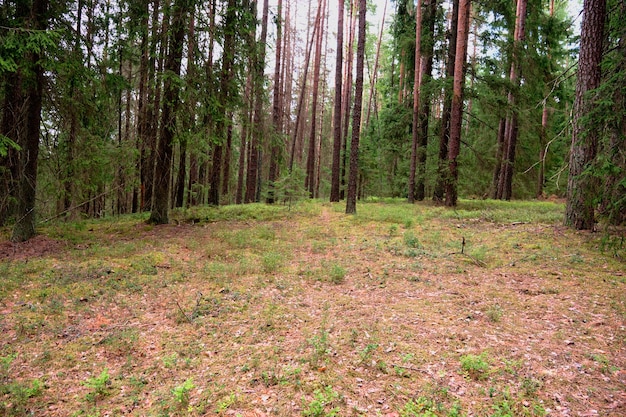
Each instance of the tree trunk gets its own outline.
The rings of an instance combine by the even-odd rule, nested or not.
[[[268,192],[266,202],[272,205],[275,201],[275,183],[278,179],[278,172],[280,152],[280,143],[282,135],[282,101],[281,97],[282,39],[282,0],[278,0],[276,24],[276,36],[275,59],[272,110],[272,117],[273,133],[271,137],[270,150],[270,162],[268,180]]]
[[[505,130],[504,157],[499,179],[498,190],[498,197],[505,200],[510,200],[512,196],[512,183],[517,142],[518,132],[518,114],[515,108],[516,100],[516,94],[511,90],[508,94],[508,106],[510,113],[506,120]],[[517,0],[517,6],[512,59],[509,80],[512,86],[518,87],[520,83],[520,61],[521,57],[519,52],[525,33],[525,24],[527,4],[527,0]]]
[[[264,0],[263,7],[260,40],[255,43],[256,47],[254,53],[254,79],[253,79],[255,103],[254,112],[254,119],[251,132],[252,133],[250,142],[249,157],[245,198],[244,203],[257,202],[258,180],[258,174],[261,161],[260,154],[260,148],[263,141],[264,133],[265,129],[264,124],[263,109],[264,93],[263,89],[266,48],[268,21],[268,0]]]
[[[213,153],[213,158],[210,179],[208,203],[216,206],[220,204],[220,193],[223,158],[223,147],[227,137],[227,124],[232,122],[228,119],[231,96],[230,92],[233,75],[233,68],[235,57],[235,35],[237,31],[237,15],[236,0],[228,0],[226,14],[224,24],[224,46],[222,56],[222,65],[220,75],[220,86],[217,101],[218,113],[215,123],[215,133],[218,138],[218,143],[214,146]]]
[[[252,74],[248,72],[244,93],[245,91],[244,97],[247,98],[244,102],[245,103],[242,109],[242,120],[240,146],[240,151],[238,165],[238,178],[235,196],[235,204],[242,204],[244,197],[245,174],[246,160],[247,162],[249,129],[252,124],[252,110],[253,106],[252,85]]]
[[[463,92],[465,73],[465,66],[469,29],[469,20],[471,0],[459,0],[459,6],[458,23],[456,44],[453,91],[452,97],[450,121],[450,133],[448,153],[449,171],[449,177],[446,183],[446,206],[451,207],[456,206],[458,197],[458,171],[457,160],[460,150],[461,132],[462,126]]]
[[[438,162],[438,170],[437,181],[433,195],[433,201],[440,203],[444,201],[445,185],[449,177],[447,160],[448,154],[448,147],[450,136],[450,117],[452,101],[452,87],[453,83],[456,57],[456,49],[459,6],[459,0],[454,0],[450,22],[450,26],[448,52],[446,67],[446,84],[444,88],[444,103],[441,118],[441,129],[439,145]]]
[[[154,187],[154,206],[148,222],[152,224],[169,224],[169,206],[172,163],[173,143],[176,130],[176,115],[180,101],[178,88],[171,75],[180,76],[187,16],[189,12],[190,0],[175,0],[172,9],[172,20],[167,59],[165,63],[165,71],[171,76],[165,78],[163,91],[164,95],[163,106],[161,116],[161,132],[157,147],[156,172]]]
[[[422,43],[425,48],[422,54],[422,60],[420,82],[422,86],[427,86],[426,90],[422,88],[422,96],[420,100],[420,130],[417,154],[417,166],[414,196],[415,200],[421,201],[425,199],[425,188],[427,153],[429,124],[431,105],[431,95],[428,86],[431,82],[432,76],[434,44],[434,31],[437,7],[437,0],[426,0],[426,12],[423,18],[423,30],[426,30],[425,36],[422,37]]]
[[[300,126],[302,122],[301,120],[304,104],[309,65],[314,42],[316,38],[316,32],[321,20],[321,7],[318,6],[317,15],[309,43],[307,48],[307,52],[304,65],[305,65],[302,80],[302,86],[298,101],[297,111],[291,147],[291,152],[289,164],[289,170],[292,171],[294,163],[296,151],[296,147],[301,130]]]
[[[409,178],[408,183],[408,203],[414,203],[415,199],[415,180],[417,156],[417,150],[420,130],[419,127],[419,120],[421,80],[421,43],[422,21],[422,5],[421,0],[417,0],[415,14],[416,27],[415,36],[415,52],[414,75],[413,104],[412,133],[412,141]]]
[[[375,59],[373,68],[372,73],[370,85],[370,93],[368,99],[367,113],[366,115],[365,126],[369,126],[370,122],[370,117],[372,106],[372,100],[376,105],[375,95],[376,97],[376,90],[375,90],[380,57],[380,52],[384,30],[384,23],[386,14],[387,6],[387,0],[385,0],[383,11],[381,19],[379,36],[377,42]]]
[[[595,222],[594,207],[597,201],[594,201],[596,181],[585,171],[595,158],[598,146],[598,131],[583,120],[592,110],[595,98],[589,97],[587,93],[600,85],[601,73],[600,63],[602,59],[605,20],[606,16],[606,0],[585,0],[583,7],[583,17],[581,29],[579,64],[574,107],[574,125],[570,155],[565,224],[579,230],[593,230]]]
[[[350,153],[350,166],[348,187],[346,203],[346,214],[356,214],[357,182],[359,169],[358,160],[360,133],[360,126],[362,107],[363,86],[365,51],[366,25],[366,0],[359,0],[359,34],[357,48],[357,62],[355,82],[355,92],[352,127],[352,133]]]
[[[24,125],[23,120],[22,108],[24,104],[24,95],[22,91],[22,79],[21,70],[19,69],[15,72],[7,73],[5,80],[5,89],[2,119],[2,124],[0,127],[0,134],[9,138],[16,143],[20,143]],[[7,156],[0,156],[0,191],[0,226],[3,226],[10,216],[14,215],[17,182],[19,178],[18,166],[19,154],[11,145],[7,150]]]
[[[335,97],[333,119],[333,148],[330,201],[333,202],[339,202],[340,198],[340,166],[342,135],[342,91],[343,51],[343,37],[344,15],[344,0],[338,0],[338,17],[337,40],[336,57],[335,80]]]
[[[307,157],[307,162],[305,182],[305,187],[308,190],[310,198],[314,198],[315,183],[316,149],[316,141],[317,133],[316,129],[317,117],[320,74],[322,49],[323,31],[323,19],[319,18],[316,22],[318,26],[316,31],[315,50],[316,48],[313,76],[312,95],[311,118],[309,141],[309,149]],[[319,7],[321,10],[320,16],[324,16],[325,12],[325,1],[321,0]]]
[[[29,69],[28,74],[23,82],[26,87],[26,116],[25,120],[26,124],[24,140],[19,143],[22,149],[20,153],[20,176],[18,182],[16,219],[11,238],[12,242],[23,242],[35,236],[35,203],[37,180],[37,168],[39,148],[40,128],[44,78],[43,68],[40,61],[42,57],[41,52],[32,52],[28,53],[27,62]],[[46,15],[48,11],[49,0],[33,0],[30,19],[30,28],[37,31],[46,30],[48,24]]]
[[[359,0],[353,0],[349,3],[351,4],[348,38],[347,52],[345,58],[346,66],[343,87],[342,91],[344,95],[342,100],[343,112],[342,110],[343,124],[344,122],[342,136],[343,140],[342,145],[342,162],[340,176],[340,199],[344,199],[346,187],[346,179],[348,148],[347,146],[350,121],[350,110],[352,99],[352,84],[354,49],[354,42],[356,22],[357,18],[356,11]]]

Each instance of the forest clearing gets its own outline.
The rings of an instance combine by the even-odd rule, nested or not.
[[[146,225],[148,213],[42,225],[38,236],[24,243],[10,243],[8,227],[0,229],[0,328],[0,415],[15,416],[297,416],[626,416],[626,284],[624,234],[578,231],[562,226],[564,205],[556,202],[515,202],[460,200],[456,209],[390,199],[360,202],[358,215],[344,215],[344,205],[306,200],[291,207],[256,204],[173,210],[171,225]]]

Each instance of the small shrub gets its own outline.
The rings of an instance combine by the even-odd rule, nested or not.
[[[487,309],[486,314],[488,318],[490,321],[495,323],[500,321],[502,317],[503,313],[503,311],[499,304],[494,304],[496,305],[491,306]]]
[[[187,408],[189,404],[190,396],[190,392],[195,386],[193,382],[192,378],[188,378],[183,384],[179,385],[172,389],[172,393],[174,397],[175,402],[182,408]]]
[[[330,281],[335,284],[339,284],[343,282],[344,282],[345,278],[346,272],[345,268],[337,264],[332,264],[330,268],[329,275]]]
[[[88,378],[83,384],[92,390],[85,396],[86,400],[90,402],[94,402],[98,399],[107,395],[108,395],[108,388],[110,384],[110,377],[107,369],[104,369],[98,377]]]
[[[306,417],[331,417],[339,415],[339,407],[337,407],[327,410],[332,404],[334,402],[339,399],[339,394],[333,390],[332,386],[328,386],[322,391],[317,389],[314,393],[314,399],[307,405],[305,404],[302,415]]]
[[[378,348],[378,344],[368,344],[359,354],[360,359],[361,363],[364,363],[369,361],[372,357],[374,351]]]
[[[485,379],[490,367],[488,361],[486,352],[484,352],[479,355],[471,355],[471,354],[462,356],[460,360],[462,370],[471,378],[475,380]]]
[[[419,240],[412,231],[409,230],[404,233],[404,242],[406,246],[410,248],[417,249],[421,248],[421,244]]]

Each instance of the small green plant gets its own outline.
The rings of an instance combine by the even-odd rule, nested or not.
[[[421,248],[421,244],[418,238],[412,231],[409,230],[404,233],[404,242],[406,246],[410,248],[417,249]]]
[[[307,340],[313,349],[313,352],[310,361],[315,368],[319,363],[322,360],[329,354],[330,350],[328,340],[328,332],[323,324],[317,334]]]
[[[344,282],[346,273],[346,270],[340,265],[334,263],[330,266],[329,277],[331,283],[338,284]]]
[[[389,233],[389,237],[392,237],[396,235],[398,231],[398,225],[396,224],[392,224],[389,228],[388,235]]]
[[[215,410],[218,414],[223,412],[227,410],[236,402],[236,396],[233,392],[231,394],[225,397],[217,403],[216,410]]]
[[[6,356],[0,357],[0,381],[5,379],[8,378],[9,372],[10,367],[12,363],[17,357],[17,353],[12,353]]]
[[[327,386],[323,391],[318,389],[314,393],[314,398],[308,404],[304,404],[302,415],[306,417],[333,417],[339,415],[339,407],[335,407],[331,409],[328,409],[333,403],[339,399],[339,394],[333,390],[332,386]]]
[[[436,417],[437,415],[433,409],[433,402],[429,399],[424,397],[420,397],[416,400],[409,400],[405,405],[400,411],[400,417]]]
[[[462,369],[471,379],[478,380],[485,379],[490,368],[486,352],[484,352],[479,355],[473,355],[471,354],[462,356],[460,360]]]
[[[110,377],[107,369],[104,369],[98,377],[88,378],[83,384],[92,390],[85,397],[87,401],[92,402],[96,402],[98,398],[104,397],[109,394]]]
[[[498,322],[502,319],[503,311],[499,304],[494,304],[487,309],[486,314],[489,320],[494,323]]]
[[[378,344],[368,344],[359,354],[361,364],[370,361],[372,357],[374,351],[378,348]]]
[[[522,380],[521,386],[521,390],[525,396],[532,398],[536,396],[536,393],[542,385],[542,383],[536,379],[527,377]]]
[[[173,368],[175,367],[178,360],[178,355],[175,351],[174,353],[164,356],[162,359],[163,364],[165,368]]]
[[[172,393],[174,397],[175,402],[182,408],[188,408],[189,404],[190,396],[190,391],[195,388],[192,378],[189,378],[179,385],[172,389]]]

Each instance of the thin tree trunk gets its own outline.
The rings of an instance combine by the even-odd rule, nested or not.
[[[270,150],[270,162],[268,180],[268,192],[266,201],[269,205],[275,203],[275,183],[278,179],[278,175],[279,159],[281,150],[279,142],[282,135],[282,110],[281,87],[282,77],[281,79],[282,57],[282,0],[278,0],[276,26],[277,24],[276,33],[275,62],[273,91],[272,116],[273,133],[271,137]]]
[[[263,7],[260,39],[255,43],[254,62],[254,79],[253,79],[255,103],[254,114],[254,120],[251,132],[249,159],[245,199],[244,202],[249,203],[257,201],[258,181],[258,172],[261,161],[260,154],[260,147],[263,142],[265,128],[263,123],[264,119],[263,114],[263,106],[264,96],[263,92],[266,46],[268,19],[268,0],[264,0]]]
[[[416,31],[415,32],[415,52],[414,75],[413,106],[412,133],[412,140],[409,179],[408,184],[408,203],[414,203],[415,199],[415,181],[417,154],[417,150],[420,130],[419,127],[419,113],[420,107],[419,103],[421,84],[421,42],[422,20],[422,9],[421,0],[417,0],[415,14]]]
[[[434,48],[434,31],[437,7],[437,0],[425,0],[426,12],[423,18],[423,30],[426,30],[426,37],[423,37],[422,44],[425,44],[425,49],[422,53],[422,60],[420,82],[422,86],[427,86],[427,88],[421,88],[422,92],[422,96],[420,102],[420,131],[417,154],[417,165],[414,196],[415,200],[422,201],[425,197],[425,184],[427,153],[429,124],[431,105],[431,94],[428,87],[432,79],[432,75]]]
[[[459,5],[458,26],[456,43],[454,79],[450,120],[450,135],[448,152],[449,172],[449,178],[446,184],[446,206],[456,206],[458,197],[458,165],[457,160],[460,150],[461,132],[462,126],[463,92],[465,73],[465,66],[469,29],[469,16],[471,0],[460,0]]]
[[[510,200],[512,196],[512,182],[514,169],[514,165],[518,133],[518,114],[515,108],[516,100],[516,96],[513,91],[509,91],[508,96],[508,106],[510,113],[506,120],[503,161],[498,185],[498,197],[505,200]],[[527,0],[517,0],[516,19],[514,37],[513,52],[509,80],[512,85],[519,86],[520,82],[520,62],[521,57],[518,51],[524,38]]]
[[[340,199],[344,199],[346,187],[346,180],[348,149],[348,137],[350,121],[350,110],[352,103],[352,86],[354,47],[354,38],[355,38],[357,14],[356,12],[357,6],[359,0],[352,0],[350,14],[347,51],[345,59],[346,65],[343,88],[343,92],[344,96],[342,100],[343,110],[342,112],[343,124],[344,122],[342,136],[343,141],[342,162],[340,177],[341,186],[340,191]]]
[[[357,184],[357,180],[359,171],[358,160],[360,133],[360,126],[362,109],[364,66],[366,27],[366,0],[359,0],[359,32],[357,50],[357,62],[355,82],[355,92],[352,127],[352,133],[350,153],[350,166],[349,179],[346,203],[346,214],[356,214]]]
[[[222,65],[220,73],[220,85],[217,100],[218,114],[215,121],[215,133],[218,138],[218,143],[214,146],[209,188],[208,203],[217,207],[220,203],[221,188],[222,182],[223,154],[224,150],[223,148],[227,138],[227,124],[232,123],[228,118],[231,97],[229,93],[233,76],[233,69],[235,57],[235,35],[237,31],[237,9],[235,0],[228,0],[226,7],[226,14],[224,24],[224,43],[222,55]]]
[[[496,199],[500,198],[500,194],[498,185],[499,183],[500,174],[502,167],[502,161],[504,153],[505,147],[505,135],[506,119],[502,117],[499,122],[498,131],[496,141],[496,161],[492,181],[492,198]]]
[[[244,196],[245,175],[246,171],[245,169],[246,165],[248,150],[248,143],[249,129],[252,124],[253,103],[252,88],[252,75],[249,71],[246,82],[244,98],[246,96],[245,104],[243,107],[242,112],[241,141],[238,165],[238,178],[235,196],[235,204],[242,204]]]
[[[382,16],[380,24],[380,30],[378,39],[377,43],[375,60],[371,78],[370,87],[370,94],[369,94],[367,110],[365,125],[369,127],[370,121],[370,117],[372,106],[372,102],[375,96],[375,90],[380,56],[380,52],[384,30],[384,23],[386,14],[387,4],[387,0],[385,0]]]
[[[433,201],[440,203],[444,201],[445,188],[445,184],[449,177],[447,158],[448,156],[448,147],[450,136],[450,117],[452,101],[452,86],[453,82],[456,57],[456,49],[459,6],[459,0],[453,0],[452,12],[450,20],[450,26],[448,52],[446,67],[446,84],[444,88],[444,103],[441,118],[441,131],[439,144],[437,181],[433,195]]]
[[[311,120],[309,140],[309,149],[307,159],[307,165],[305,181],[305,188],[308,190],[310,199],[314,197],[315,184],[316,140],[317,133],[316,130],[318,103],[318,98],[321,62],[323,33],[323,19],[319,18],[316,23],[318,25],[315,43],[316,52],[314,66],[312,92]],[[322,10],[320,16],[324,16],[325,12],[325,1],[321,0],[318,7]]]
[[[331,202],[339,202],[340,198],[340,164],[341,160],[342,126],[342,95],[343,47],[344,11],[344,0],[337,1],[338,7],[338,17],[337,40],[336,56],[335,79],[335,91],[333,121],[333,150],[331,188],[330,199]]]
[[[321,19],[321,6],[318,5],[317,15],[309,43],[307,48],[307,52],[304,65],[304,72],[302,78],[302,86],[298,101],[297,112],[294,128],[289,167],[290,172],[292,171],[295,157],[297,140],[301,132],[300,127],[306,89],[309,65],[314,42],[316,38],[316,32],[318,27],[318,23]]]

